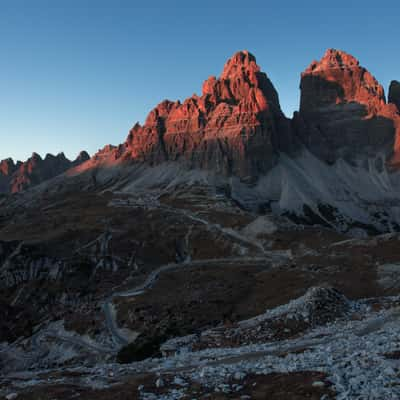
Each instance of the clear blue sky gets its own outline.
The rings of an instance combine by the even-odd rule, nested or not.
[[[340,48],[353,54],[373,73],[386,89],[391,79],[400,79],[400,1],[319,1],[216,0],[186,1],[52,0],[0,0],[0,158],[11,157],[25,160],[34,150],[40,154],[63,151],[72,158],[83,148],[92,153],[107,143],[118,144],[124,140],[130,127],[137,121],[142,122],[150,109],[165,98],[182,99],[200,91],[203,80],[210,75],[219,75],[226,59],[238,50],[247,49],[253,53],[264,71],[269,75],[278,91],[283,109],[289,117],[299,105],[299,74],[314,59],[319,59],[328,47]]]

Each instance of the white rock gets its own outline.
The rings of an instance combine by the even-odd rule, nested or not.
[[[175,377],[173,381],[173,384],[180,386],[186,386],[189,384],[183,380],[183,379],[179,377]]]
[[[164,382],[162,378],[160,376],[156,381],[155,385],[156,385],[157,388],[160,388],[164,386]]]
[[[242,372],[236,371],[238,372],[235,372],[234,376],[233,376],[235,380],[243,380],[245,377],[247,375]]]
[[[388,367],[382,372],[386,375],[391,376],[395,376],[396,374],[396,373],[392,367]]]

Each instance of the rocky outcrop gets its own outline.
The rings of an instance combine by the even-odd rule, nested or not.
[[[71,167],[75,167],[78,166],[87,161],[90,160],[90,155],[85,151],[81,151],[75,160],[71,162]]]
[[[352,56],[342,51],[329,49],[320,61],[314,61],[301,75],[301,89],[300,112],[295,114],[294,125],[297,133],[304,145],[320,158],[330,163],[340,158],[353,162],[359,158],[374,156],[382,150],[388,158],[396,148],[396,130],[399,135],[399,117],[397,109],[391,104],[386,104],[383,88],[371,74]]]
[[[400,113],[400,82],[396,81],[391,81],[389,89],[388,102],[396,105],[398,110],[399,110]]]
[[[65,157],[64,152],[55,156],[48,153],[43,160],[38,153],[34,153],[27,161],[14,163],[13,159],[7,159],[0,162],[0,193],[16,193],[41,183],[58,175],[73,167],[78,166],[91,158],[87,152],[81,152],[75,160],[71,161]]]
[[[182,161],[192,167],[203,168],[226,174],[234,174],[244,178],[253,178],[268,171],[277,161],[277,153],[281,147],[286,146],[289,139],[289,125],[280,108],[277,92],[265,73],[261,72],[254,56],[245,50],[235,54],[226,64],[220,78],[211,77],[204,82],[201,96],[194,95],[183,102],[165,100],[150,112],[143,126],[136,124],[130,132],[123,148],[123,158],[155,164],[165,161]]]
[[[63,268],[65,268],[62,262],[46,257],[36,256],[28,247],[24,247],[21,243],[16,245],[13,251],[0,265],[0,287],[3,289],[18,285],[24,282],[28,282],[34,280],[41,280],[45,279],[54,280],[58,279],[61,274]],[[4,247],[9,244],[0,242],[0,252],[2,247]]]
[[[9,185],[11,178],[14,173],[19,167],[21,164],[20,162],[16,164],[14,162],[11,158],[10,158],[0,161],[0,193],[8,192],[9,190]]]

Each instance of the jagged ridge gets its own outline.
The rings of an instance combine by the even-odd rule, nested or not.
[[[48,153],[43,160],[38,153],[33,153],[31,157],[24,162],[18,161],[16,163],[10,158],[0,161],[0,193],[16,193],[38,184],[44,181],[52,178],[64,172],[69,169],[77,166],[90,159],[89,154],[83,150],[73,162],[65,157],[64,153],[60,153],[55,156]]]
[[[381,85],[354,57],[342,51],[329,49],[320,61],[315,61],[302,73],[300,110],[291,121],[285,117],[280,107],[278,95],[272,83],[257,64],[254,56],[247,51],[240,51],[227,61],[219,78],[211,77],[204,82],[201,96],[194,95],[183,102],[166,100],[157,105],[148,115],[144,124],[135,124],[124,143],[118,146],[107,146],[75,172],[91,169],[100,165],[113,165],[134,162],[154,166],[169,161],[179,161],[190,168],[203,169],[227,176],[238,176],[243,182],[253,182],[270,171],[279,162],[282,152],[294,158],[305,148],[323,161],[333,163],[340,159],[354,163],[371,158],[384,156],[393,165],[397,164],[400,145],[400,120],[396,82],[392,83],[388,103]],[[15,169],[25,171],[13,180],[11,191],[19,191],[29,187],[30,182],[40,181],[48,177],[31,178],[34,168],[21,165],[17,168],[5,160],[3,170],[8,171]],[[50,174],[50,177],[67,168],[63,167]],[[34,157],[28,164],[36,164]],[[3,179],[3,188],[9,181]]]
[[[332,163],[342,158],[352,163],[382,154],[395,165],[399,153],[400,123],[399,111],[396,105],[396,85],[392,84],[388,104],[385,98],[384,89],[370,73],[352,56],[342,51],[329,49],[320,61],[314,61],[301,75],[301,94],[300,109],[291,121],[286,118],[281,110],[277,92],[265,73],[261,72],[254,56],[247,51],[238,52],[226,63],[220,78],[211,77],[204,82],[201,96],[194,95],[183,102],[165,100],[150,112],[144,125],[135,124],[124,143],[117,147],[108,147],[98,153],[86,167],[90,168],[95,164],[134,161],[156,165],[168,161],[180,161],[192,168],[206,169],[225,175],[235,175],[246,181],[254,181],[271,170],[278,162],[280,153],[286,153],[293,157],[303,146],[325,162]]]

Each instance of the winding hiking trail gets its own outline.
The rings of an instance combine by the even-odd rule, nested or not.
[[[206,226],[209,231],[216,230],[225,235],[231,238],[242,242],[252,247],[256,247],[263,254],[267,253],[262,243],[254,238],[249,238],[243,235],[235,230],[231,228],[225,228],[218,224],[211,223],[188,210],[184,210],[178,209],[168,206],[163,205],[160,208],[173,213],[178,214],[193,221],[201,224]]]
[[[115,354],[120,348],[129,344],[132,340],[125,335],[122,328],[119,327],[117,321],[117,313],[113,305],[114,299],[124,297],[133,297],[141,295],[150,289],[158,279],[162,273],[182,268],[203,267],[215,267],[221,265],[242,265],[243,263],[255,265],[261,265],[267,268],[272,268],[275,263],[280,263],[287,260],[292,256],[286,251],[270,251],[266,250],[261,242],[254,238],[250,238],[231,228],[227,228],[220,225],[212,223],[187,210],[159,204],[158,208],[181,216],[191,221],[204,226],[210,231],[216,231],[232,240],[238,241],[255,250],[258,255],[222,258],[218,258],[197,260],[191,260],[190,253],[186,259],[178,263],[170,263],[160,266],[149,274],[143,283],[124,291],[117,291],[111,294],[102,302],[101,307],[104,314],[106,327],[111,337],[113,345],[107,346],[79,336],[72,335],[70,336],[51,328],[45,328],[34,334],[31,339],[32,348],[37,352],[47,351],[40,342],[40,339],[44,337],[52,337],[56,339],[82,347],[94,352],[103,353]],[[81,248],[86,248],[103,239],[105,233]],[[102,248],[105,252],[110,239],[109,232],[107,232],[107,243],[102,244]],[[189,237],[194,225],[189,227],[186,239],[189,242]]]
[[[129,342],[128,338],[124,336],[117,324],[115,312],[112,305],[114,299],[120,297],[134,297],[142,294],[152,287],[162,273],[180,268],[187,268],[199,266],[208,267],[223,264],[238,264],[242,263],[253,264],[271,264],[277,261],[287,260],[290,256],[287,251],[266,251],[262,243],[253,238],[249,238],[230,228],[225,228],[218,224],[214,224],[185,209],[178,209],[170,206],[160,205],[157,207],[169,212],[180,215],[192,221],[207,227],[207,230],[217,230],[223,235],[257,249],[262,256],[244,257],[237,257],[197,260],[192,261],[189,256],[186,260],[180,263],[170,263],[163,265],[151,272],[143,283],[131,289],[111,294],[104,302],[102,307],[105,317],[107,327],[112,337],[114,344],[119,347],[127,345]],[[189,236],[193,227],[189,227],[188,234]]]
[[[114,346],[110,347],[106,347],[103,345],[79,336],[67,335],[60,332],[53,328],[46,328],[34,334],[31,338],[31,345],[34,351],[42,353],[47,351],[40,342],[40,339],[46,337],[52,337],[58,340],[76,345],[98,353],[108,354],[114,354],[122,347],[130,343],[130,340],[122,333],[117,321],[117,317],[113,307],[113,300],[117,298],[126,297],[133,297],[141,295],[151,288],[156,282],[162,273],[182,268],[203,267],[216,267],[220,265],[241,265],[244,263],[254,265],[261,265],[265,268],[272,268],[272,264],[284,260],[288,256],[283,252],[279,251],[266,253],[263,257],[236,257],[198,260],[179,263],[171,263],[163,265],[150,273],[144,282],[136,286],[125,291],[118,291],[113,293],[103,302],[102,307],[107,328],[111,336]]]
[[[106,323],[108,329],[113,339],[114,343],[118,346],[125,346],[130,342],[121,332],[117,323],[115,314],[112,308],[112,303],[115,298],[122,297],[134,297],[142,294],[152,287],[162,273],[180,268],[189,268],[199,266],[208,267],[231,264],[240,264],[244,263],[256,265],[260,264],[264,266],[269,263],[268,268],[271,268],[272,261],[280,261],[286,256],[281,251],[266,253],[264,257],[240,257],[228,258],[208,259],[191,261],[180,263],[171,263],[164,265],[153,271],[150,274],[143,283],[131,289],[124,291],[114,293],[105,300],[102,307],[105,315]]]

